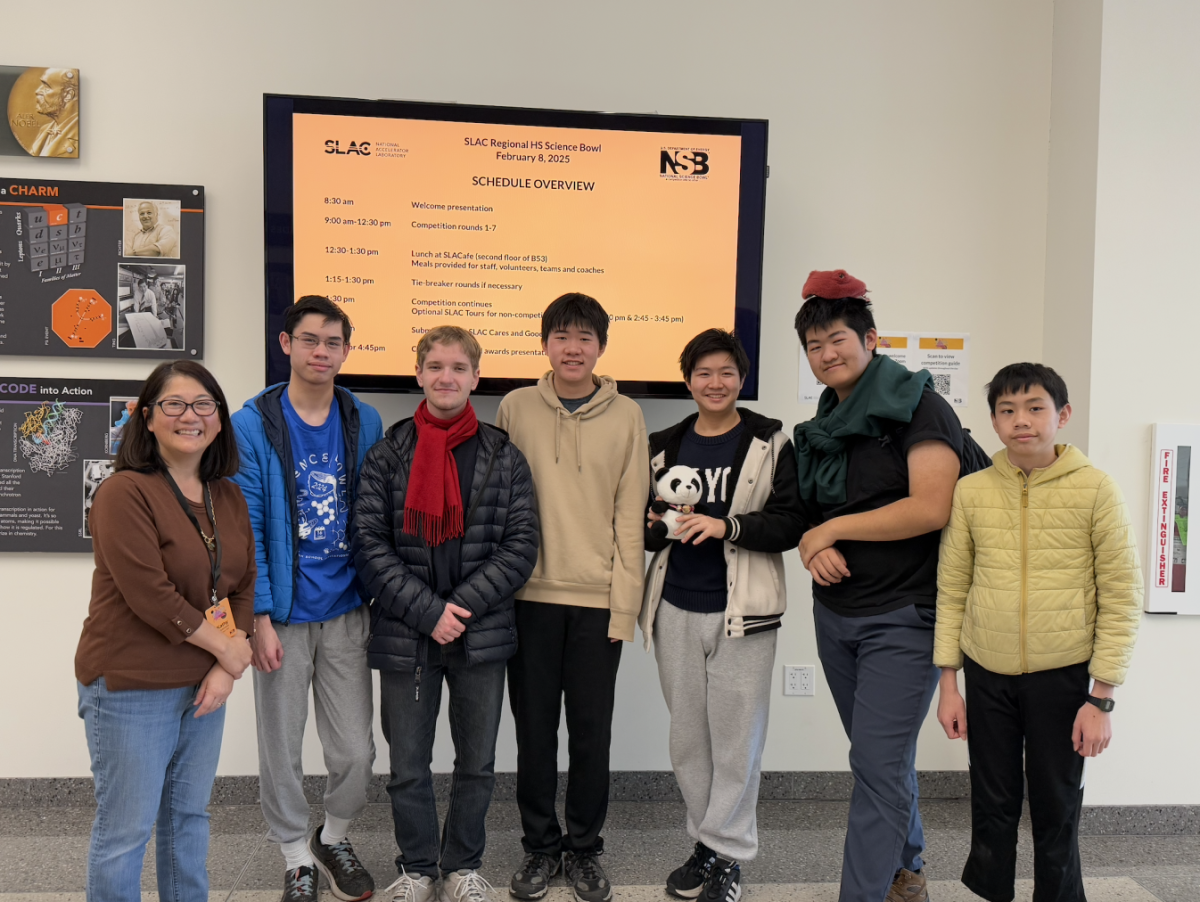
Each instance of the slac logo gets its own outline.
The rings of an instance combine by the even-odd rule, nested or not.
[[[660,153],[660,175],[666,178],[685,179],[694,179],[706,177],[710,171],[709,154],[706,149],[684,148],[663,148]]]
[[[324,142],[326,154],[371,156],[371,142],[367,141],[357,142],[351,141],[346,149],[342,149],[339,140],[329,139]]]

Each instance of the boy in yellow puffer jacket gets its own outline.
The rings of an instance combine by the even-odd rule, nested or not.
[[[1125,679],[1140,619],[1143,590],[1141,569],[1126,505],[1117,484],[1071,445],[1055,444],[1056,433],[1071,418],[1065,382],[1051,367],[1021,362],[1004,367],[987,387],[993,425],[1006,447],[993,457],[993,466],[961,479],[955,490],[951,515],[940,544],[934,661],[942,669],[938,717],[948,737],[968,740],[972,797],[972,847],[961,881],[982,898],[1003,902],[1013,899],[1018,825],[1025,777],[1028,781],[1035,856],[1035,898],[1065,902],[1084,899],[1078,841],[1084,759],[1100,754],[1110,741],[1114,691]],[[957,669],[965,670],[966,700],[958,692]]]

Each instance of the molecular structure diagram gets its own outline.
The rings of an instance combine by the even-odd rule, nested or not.
[[[84,413],[80,408],[67,408],[62,401],[52,402],[46,401],[26,415],[25,421],[19,428],[19,447],[33,472],[45,472],[49,477],[56,471],[64,470],[76,459],[73,448]]]
[[[315,500],[311,502],[316,518],[322,518],[325,525],[332,524],[336,518],[337,499],[336,495],[332,495],[320,501]]]

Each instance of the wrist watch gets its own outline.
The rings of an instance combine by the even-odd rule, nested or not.
[[[1086,702],[1092,704],[1103,712],[1108,713],[1112,711],[1115,706],[1115,702],[1113,698],[1101,698],[1089,694],[1086,698]]]

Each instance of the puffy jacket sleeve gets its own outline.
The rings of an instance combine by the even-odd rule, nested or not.
[[[503,535],[488,560],[473,571],[470,576],[455,588],[449,601],[469,609],[476,621],[490,609],[500,605],[515,594],[527,581],[537,561],[540,534],[532,475],[524,455],[510,442],[499,452],[503,457],[487,488],[492,490],[498,485],[508,485],[509,496]]]
[[[784,438],[782,446],[777,450],[772,492],[761,510],[737,515],[731,518],[737,521],[736,538],[732,539],[732,543],[749,551],[769,553],[781,553],[797,548],[806,528],[801,510],[795,453],[791,441]],[[783,434],[777,433],[771,440],[776,442]]]
[[[255,557],[257,572],[254,590],[254,614],[270,614],[273,608],[268,568],[266,545],[267,532],[265,494],[267,490],[266,479],[266,461],[262,459],[255,441],[255,422],[251,417],[239,410],[232,418],[240,459],[239,470],[232,480],[239,487],[246,502],[255,545]]]
[[[961,668],[964,660],[960,642],[966,600],[973,581],[975,549],[963,503],[962,483],[954,491],[950,518],[942,533],[939,555],[934,652],[934,664],[939,667]]]
[[[352,556],[359,579],[368,594],[386,615],[402,621],[411,628],[427,636],[433,632],[444,609],[444,603],[402,560],[395,547],[393,534],[394,510],[391,482],[396,463],[388,442],[380,442],[366,455],[360,480],[359,492],[355,501],[352,543]]]
[[[1090,673],[1094,679],[1120,686],[1125,680],[1140,622],[1143,596],[1143,579],[1128,509],[1118,486],[1112,478],[1106,476],[1097,492],[1092,515],[1092,546],[1094,558],[1097,610],[1093,654],[1090,664]]]

